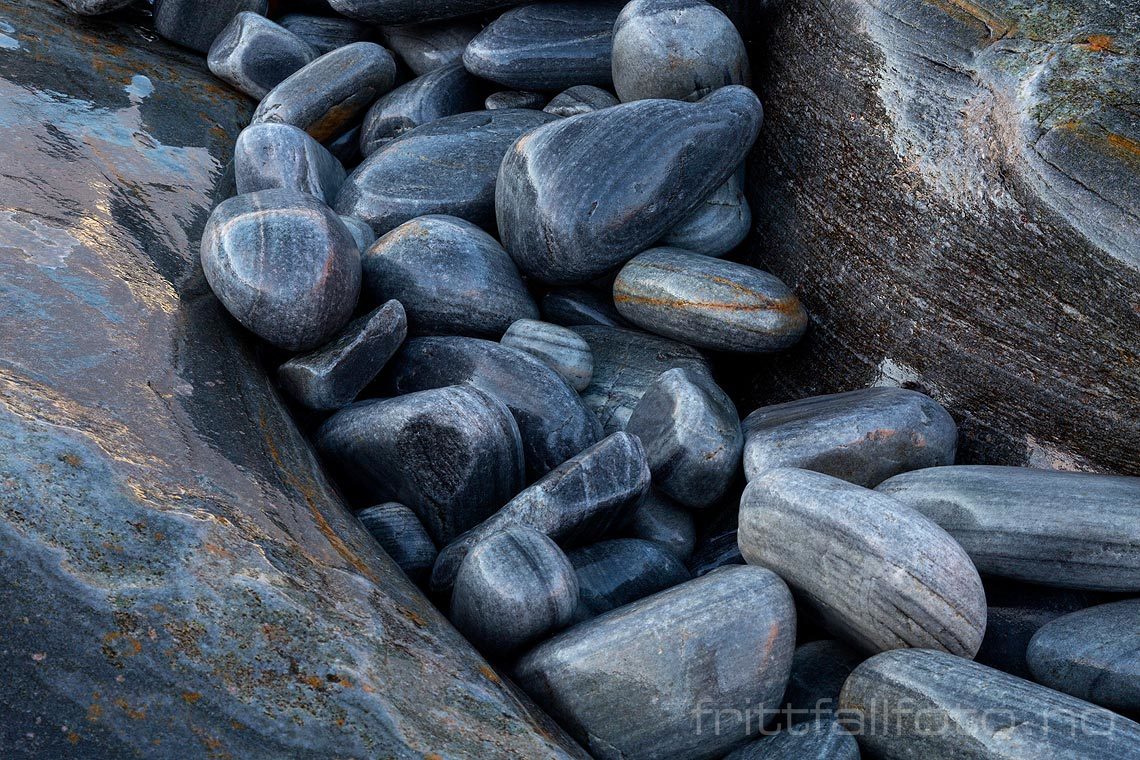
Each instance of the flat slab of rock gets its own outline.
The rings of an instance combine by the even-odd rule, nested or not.
[[[686,217],[665,233],[658,243],[663,246],[678,248],[709,256],[720,257],[731,251],[745,239],[751,227],[751,210],[743,190],[743,171],[738,171],[727,181],[708,196]]]
[[[330,6],[339,13],[351,18],[383,25],[401,25],[466,16],[495,8],[507,4],[502,0],[329,0]]]
[[[214,40],[238,13],[249,11],[264,16],[268,10],[269,0],[212,0],[205,2],[198,0],[155,0],[153,12],[154,28],[164,38],[204,54],[208,52]]]
[[[326,148],[301,129],[288,124],[258,123],[245,128],[238,137],[234,151],[235,177],[238,194],[281,188],[307,193],[328,204],[334,200],[346,177],[344,167]]]
[[[383,43],[399,57],[415,75],[420,76],[452,63],[461,63],[464,50],[469,42],[481,29],[480,23],[468,20],[453,20],[443,22],[381,27],[379,31]]]
[[[413,581],[421,586],[426,582],[438,552],[419,519],[413,511],[398,503],[390,502],[361,510],[356,515],[365,528],[388,554]]]
[[[588,344],[578,334],[567,328],[531,319],[520,319],[510,325],[500,341],[504,345],[523,351],[534,356],[557,372],[575,391],[582,391],[589,385],[593,374],[593,358]]]
[[[546,125],[514,145],[504,156],[496,189],[496,212],[503,243],[526,275],[554,285],[586,282],[619,266],[647,248],[692,211],[736,170],[759,130],[763,110],[753,91],[736,86],[721,88],[697,104],[655,99],[624,104]]]
[[[978,465],[933,468],[899,475],[881,484],[877,490],[927,515],[950,533],[963,547],[982,573],[1063,588],[1109,591],[1140,591],[1140,478]]]
[[[785,466],[817,471],[866,487],[873,487],[899,472],[953,464],[956,449],[957,429],[954,421],[941,405],[923,393],[899,388],[870,388],[850,392],[813,397],[760,408],[748,415],[743,422],[745,439],[744,464],[746,477],[753,479],[768,469]]]
[[[360,140],[362,154],[367,157],[395,138],[419,126],[466,111],[479,110],[480,88],[475,79],[457,61],[440,67],[398,87],[380,98],[367,112],[361,131]]]
[[[658,544],[636,538],[618,538],[602,541],[571,551],[568,557],[578,577],[579,596],[575,620],[580,621],[596,616],[684,582],[690,579],[690,573],[676,556]]]
[[[982,583],[967,554],[943,529],[919,512],[882,494],[822,474],[793,468],[772,469],[749,483],[742,496],[738,542],[745,561],[775,570],[808,603],[819,612],[828,628],[841,638],[871,652],[904,647],[932,648],[971,658],[981,645],[986,621],[986,602]]]
[[[577,85],[567,89],[550,100],[543,110],[554,115],[564,118],[618,105],[619,101],[613,94],[608,91],[592,85]]]
[[[843,723],[858,731],[858,740],[865,753],[888,760],[919,757],[929,760],[958,760],[965,757],[1035,760],[1042,758],[1140,758],[1140,724],[1068,695],[949,654],[928,650],[898,650],[875,655],[855,669],[844,686],[840,702]]]
[[[219,33],[210,48],[207,59],[211,73],[252,97],[259,100],[283,80],[316,58],[318,53],[312,46],[288,30],[256,13],[241,12]]]
[[[672,588],[576,626],[542,644],[523,657],[515,669],[516,681],[584,744],[595,757],[646,760],[667,757],[682,760],[719,757],[761,729],[763,711],[776,705],[786,681],[795,637],[795,614],[789,590],[775,574],[757,567],[726,568]]]

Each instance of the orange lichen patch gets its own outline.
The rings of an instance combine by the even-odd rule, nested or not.
[[[73,731],[68,733],[67,737],[68,741],[72,744],[77,744],[80,740],[80,735]]]
[[[1107,141],[1114,149],[1127,155],[1133,158],[1140,158],[1140,142],[1116,133],[1109,132],[1106,137]]]
[[[188,691],[182,693],[181,698],[188,704],[192,705],[201,700],[202,696],[201,694],[197,692]]]
[[[225,559],[231,559],[235,556],[229,550],[221,546],[211,543],[204,543],[201,548],[208,553]]]
[[[123,656],[129,657],[137,655],[141,652],[142,646],[139,640],[120,631],[113,631],[106,634],[103,638],[104,643],[103,648],[104,653],[108,658],[113,660]],[[127,644],[126,650],[117,644],[121,640]]]
[[[1000,18],[981,6],[969,0],[927,0],[932,4],[953,17],[963,21],[970,25],[984,29],[988,41],[992,42],[1009,36],[1016,28],[1016,23]]]
[[[502,683],[501,679],[494,670],[484,663],[479,666],[479,671],[489,680],[498,685]]]
[[[442,756],[434,753],[428,753],[430,754],[425,754],[423,760],[443,760]]]
[[[68,453],[59,457],[59,460],[72,467],[79,468],[82,464],[82,460],[75,453]]]
[[[325,687],[325,681],[318,676],[313,675],[303,676],[299,680],[314,689],[323,690]]]
[[[127,716],[133,720],[142,720],[146,718],[146,712],[145,708],[133,708],[125,699],[119,698],[114,700],[114,704],[122,710]]]
[[[1113,46],[1115,41],[1112,36],[1105,34],[1094,34],[1087,37],[1085,43],[1088,49],[1093,52],[1116,52]]]
[[[90,722],[98,722],[101,718],[103,714],[103,707],[98,703],[99,695],[100,694],[96,693],[93,696],[94,702],[89,707],[86,714],[86,720]]]
[[[419,628],[423,628],[427,626],[427,622],[419,614],[414,611],[398,605],[397,609],[401,614]]]

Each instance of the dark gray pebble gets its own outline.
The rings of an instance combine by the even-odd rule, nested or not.
[[[541,93],[515,90],[494,92],[485,98],[484,106],[487,110],[493,110],[515,108],[542,110],[549,100],[548,95]]]
[[[312,195],[328,204],[333,201],[346,177],[346,172],[338,160],[322,145],[302,130],[292,125],[262,123],[250,125],[240,133],[235,145],[235,175],[237,192],[241,194],[276,188],[284,188]]]
[[[567,89],[553,98],[543,110],[548,113],[564,118],[616,106],[619,102],[615,96],[608,91],[592,85],[578,85]]]
[[[389,502],[359,511],[357,517],[382,548],[413,581],[421,585],[425,583],[437,555],[437,549],[418,518],[413,511],[401,504]]]
[[[593,358],[588,344],[578,334],[567,328],[531,319],[521,319],[511,324],[500,340],[502,344],[528,353],[554,369],[574,390],[581,391],[589,385],[593,374]]]
[[[686,217],[671,229],[658,241],[659,245],[680,248],[704,255],[719,257],[731,251],[745,239],[751,227],[752,215],[743,188],[743,166],[727,181],[708,196]]]
[[[696,528],[692,515],[679,505],[651,489],[645,496],[627,527],[627,531],[631,536],[654,542],[666,549],[683,562],[687,561],[693,553],[696,540]]]
[[[656,543],[635,538],[618,538],[598,542],[572,551],[567,555],[577,574],[579,590],[578,610],[574,619],[581,621],[604,613],[689,580],[691,574],[674,555]]]
[[[218,205],[209,217],[201,240],[201,260],[208,284],[230,313],[248,329],[269,342],[286,350],[303,351],[322,345],[347,323],[357,304],[361,279],[360,256],[355,242],[340,218],[313,196],[291,190],[276,189],[235,196]]]
[[[745,746],[728,755],[724,760],[860,760],[860,754],[856,739],[844,730],[833,720],[828,719],[789,727]]]
[[[687,564],[695,577],[700,577],[720,567],[745,563],[738,544],[738,530],[734,527],[730,529],[713,532],[701,539],[695,547],[693,555],[689,560]]]
[[[363,158],[360,152],[360,141],[361,123],[357,125],[326,142],[327,148],[342,164],[348,171],[358,165]]]
[[[312,46],[283,27],[256,13],[243,12],[236,15],[214,40],[207,57],[208,67],[213,74],[255,99],[260,100],[275,86],[317,57],[317,52]]]
[[[341,219],[352,234],[360,250],[362,255],[377,239],[375,234],[367,223],[354,217],[341,215]]]
[[[440,23],[427,23],[380,27],[380,33],[383,43],[398,56],[417,77],[449,64],[462,62],[462,56],[468,43],[481,29],[480,23],[468,20],[453,20]]]
[[[788,725],[808,723],[829,719],[838,708],[838,700],[843,685],[852,670],[867,657],[855,649],[837,640],[824,639],[807,643],[797,647],[793,656],[790,675],[781,706],[783,722]]]
[[[1042,626],[1066,614],[1080,610],[1104,601],[1099,594],[1069,589],[1058,589],[999,579],[992,577],[984,578],[988,603],[987,626],[982,645],[974,659],[980,663],[1022,678],[1034,679],[1026,661],[1026,653],[1033,636]]]
[[[619,315],[608,292],[602,293],[584,288],[563,288],[550,291],[544,295],[541,305],[542,316],[546,321],[563,326],[572,327],[582,325],[598,325],[614,327],[628,327],[628,323]]]
[[[321,55],[356,42],[370,41],[374,35],[374,29],[368,25],[344,17],[324,15],[312,15],[300,13],[289,13],[279,18],[278,23],[308,43]]]
[[[372,381],[403,342],[407,333],[407,323],[404,309],[399,302],[393,300],[352,322],[332,341],[314,352],[294,357],[283,364],[278,371],[278,379],[288,393],[307,407],[319,410],[333,410],[348,404]]]
[[[329,0],[330,7],[347,17],[382,25],[398,25],[418,23],[466,16],[509,4],[503,0]]]
[[[269,0],[155,0],[153,14],[155,30],[164,38],[204,54],[208,52],[216,37],[239,12],[248,11],[265,16],[268,10]]]
[[[64,6],[77,14],[90,16],[113,12],[127,6],[134,2],[134,0],[61,0]]]
[[[361,153],[367,157],[395,138],[419,126],[466,111],[478,110],[480,106],[479,89],[474,78],[463,68],[461,63],[456,62],[439,68],[402,85],[383,96],[372,106],[365,117],[360,136]]]

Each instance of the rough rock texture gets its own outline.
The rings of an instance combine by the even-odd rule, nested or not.
[[[824,720],[782,730],[774,735],[760,739],[727,756],[724,760],[859,760],[860,754],[856,740],[831,720]]]
[[[48,0],[2,0],[0,13],[16,46],[0,52],[0,199],[0,519],[0,664],[8,679],[0,697],[0,745],[6,758],[186,757],[317,758],[547,756],[582,756],[488,667],[413,587],[339,502],[245,341],[210,294],[194,254],[209,208],[229,192],[222,178],[236,136],[250,115],[244,99],[209,77],[199,56],[159,42],[128,13],[111,23],[83,21]]]
[[[1140,475],[1140,345],[1136,340],[1140,290],[1140,126],[1135,107],[1140,66],[1133,0],[1087,0],[943,2],[939,0],[787,0],[771,18],[763,64],[755,73],[770,116],[749,165],[750,198],[758,232],[751,260],[795,287],[816,322],[808,340],[780,363],[756,375],[747,400],[758,405],[877,383],[918,387],[946,405],[961,425],[963,461],[1106,469]]]
[[[643,498],[640,505],[627,526],[627,532],[632,536],[657,543],[671,552],[683,562],[692,556],[696,540],[696,528],[692,514],[686,509],[651,489]]]

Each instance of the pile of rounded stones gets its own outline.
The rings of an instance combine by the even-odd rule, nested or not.
[[[910,389],[878,387],[763,407],[742,419],[709,364],[787,349],[804,334],[810,318],[790,288],[768,273],[726,259],[750,231],[742,164],[763,122],[744,42],[731,19],[703,0],[551,1],[506,7],[498,0],[317,0],[290,3],[271,21],[266,0],[157,0],[153,17],[159,34],[204,53],[214,74],[260,102],[234,149],[235,196],[216,207],[201,239],[201,262],[216,296],[243,327],[290,356],[275,370],[281,388],[299,404],[323,415],[314,443],[371,533],[465,635],[598,758],[1137,758],[1139,752],[1140,651],[1140,478],[955,464],[956,423],[934,399]],[[112,11],[122,0],[63,0],[79,12]]]

